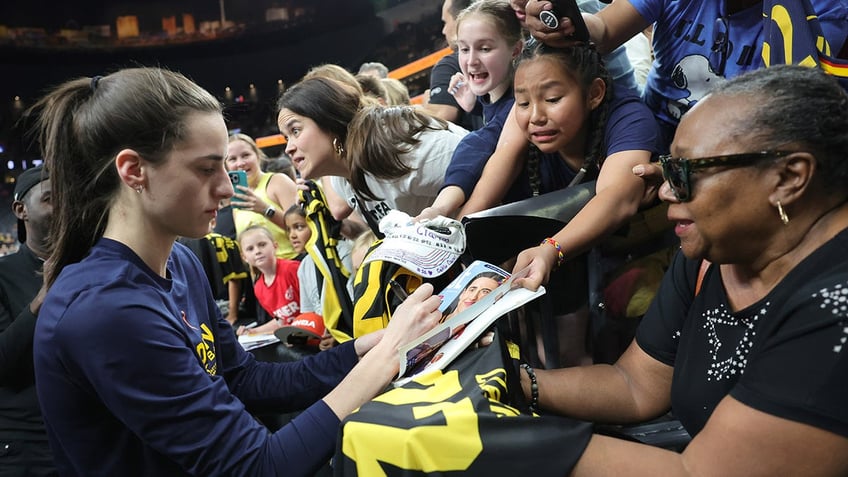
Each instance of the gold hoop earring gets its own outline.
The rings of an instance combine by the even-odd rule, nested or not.
[[[341,142],[338,138],[334,138],[333,141],[333,146],[335,151],[338,156],[342,156],[345,152],[343,144]]]
[[[780,219],[784,225],[788,224],[790,219],[789,218],[782,206],[781,202],[777,200],[777,206],[778,212]]]

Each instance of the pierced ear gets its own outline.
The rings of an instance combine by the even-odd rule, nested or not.
[[[131,149],[123,149],[117,155],[115,161],[117,171],[121,181],[133,189],[145,186],[146,182],[144,167],[144,160],[137,152]]]
[[[790,204],[799,198],[811,184],[816,168],[817,164],[814,156],[807,152],[799,152],[791,154],[778,163],[778,177],[775,189],[770,198],[772,202],[776,204],[779,200],[784,206]]]
[[[589,108],[592,110],[596,109],[602,102],[605,96],[607,84],[600,78],[594,78],[589,88],[587,100]]]

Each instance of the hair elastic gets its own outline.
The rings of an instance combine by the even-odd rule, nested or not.
[[[90,88],[93,94],[95,92],[98,86],[99,82],[103,77],[99,75],[97,75],[93,77],[92,76],[90,84]]]

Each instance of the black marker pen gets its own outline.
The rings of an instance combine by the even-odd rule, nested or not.
[[[408,296],[408,294],[404,288],[396,281],[394,279],[390,279],[389,284],[392,290],[401,300],[401,301],[405,301]]]

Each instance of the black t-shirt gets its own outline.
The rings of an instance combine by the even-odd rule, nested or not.
[[[200,239],[192,239],[180,238],[179,241],[191,249],[201,262],[208,279],[215,300],[228,300],[228,281],[235,279],[244,279],[248,278],[247,268],[241,257],[240,248],[238,242],[218,233],[213,232]]]
[[[236,230],[233,215],[233,209],[231,205],[224,206],[218,210],[218,214],[215,226],[213,231],[224,236],[234,240],[236,239]]]
[[[674,366],[672,389],[672,409],[692,436],[701,430],[720,401],[728,394],[742,403],[769,414],[814,426],[848,437],[848,306],[848,231],[847,229],[805,259],[759,302],[736,312],[731,311],[720,275],[719,266],[711,265],[704,276],[701,292],[695,297],[695,284],[700,262],[688,260],[679,252],[665,277],[657,297],[640,325],[636,339],[642,349],[659,361]]]
[[[16,440],[41,441],[47,449],[47,437],[36,393],[33,360],[33,338],[36,318],[29,310],[29,304],[42,286],[42,262],[24,243],[17,253],[0,258],[0,441]]]

